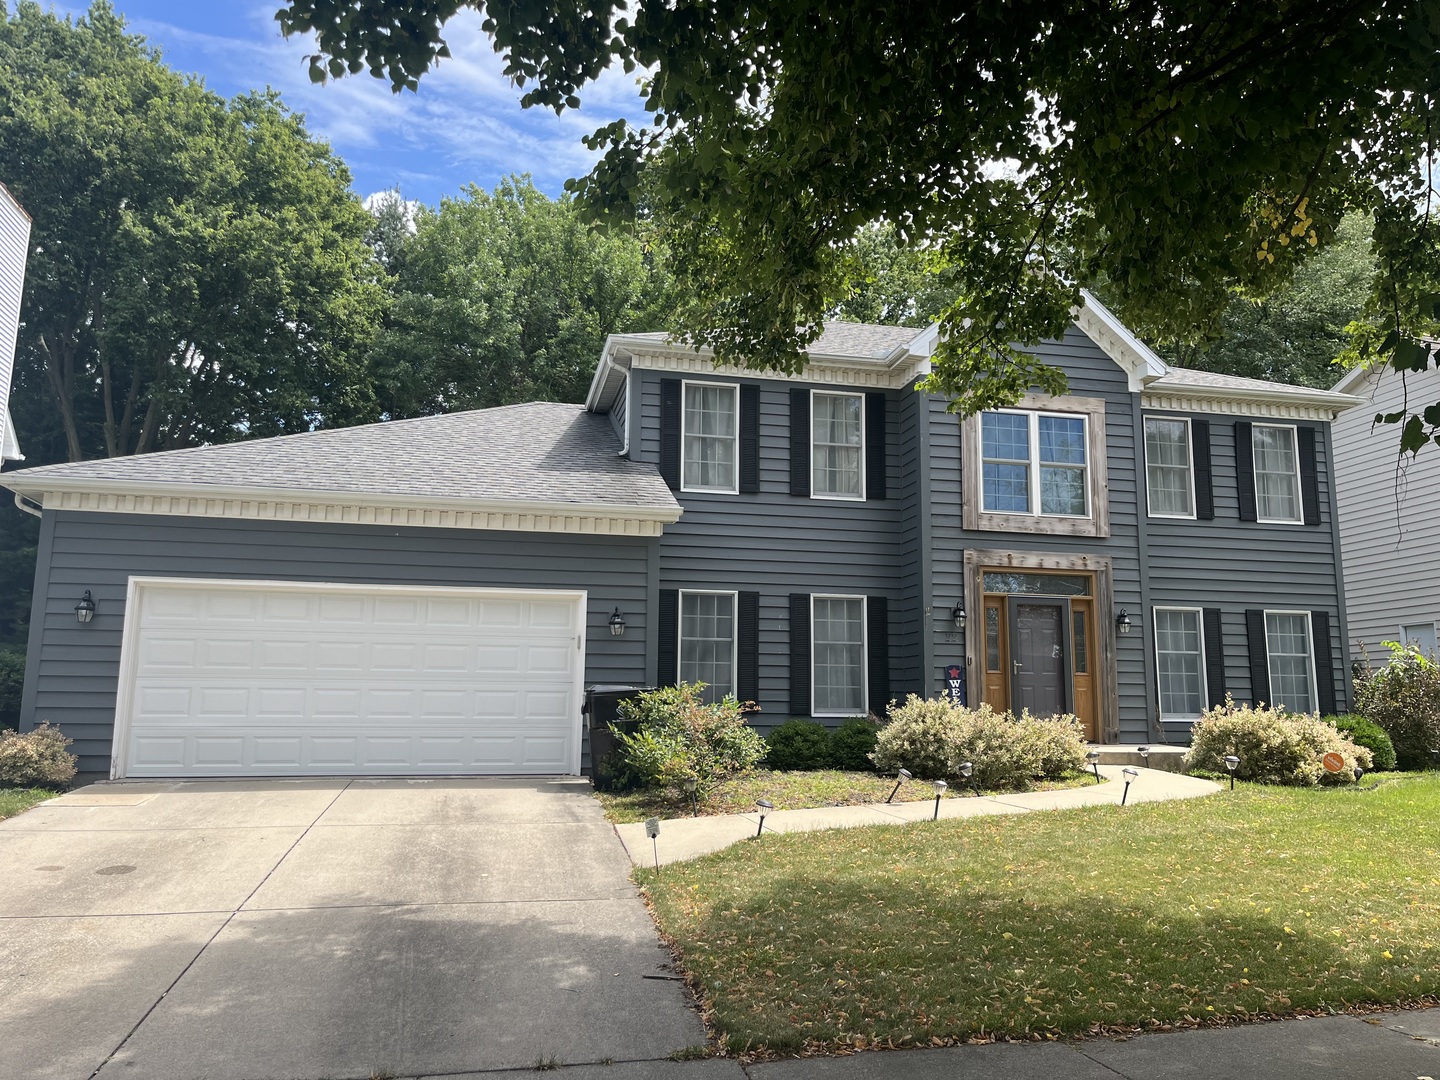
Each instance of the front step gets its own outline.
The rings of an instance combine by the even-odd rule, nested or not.
[[[1151,743],[1149,747],[1148,762],[1138,751],[1138,747],[1145,744],[1102,744],[1091,747],[1100,753],[1099,763],[1107,765],[1145,767],[1175,773],[1183,773],[1183,760],[1188,748],[1181,746]]]

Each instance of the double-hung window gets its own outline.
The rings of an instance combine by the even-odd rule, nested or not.
[[[1252,425],[1252,437],[1257,520],[1262,523],[1302,524],[1304,519],[1301,498],[1299,459],[1296,443],[1296,430],[1294,426],[1257,424]]]
[[[811,398],[812,416],[812,496],[819,498],[848,499],[864,499],[864,396],[859,394],[814,391]]]
[[[1002,410],[981,414],[982,510],[986,513],[1016,514],[1050,517],[1088,517],[1089,510],[1088,416],[1075,414]]]
[[[1154,630],[1161,718],[1165,721],[1196,720],[1205,709],[1205,673],[1201,610],[1186,608],[1155,608],[1154,613]]]
[[[817,596],[812,596],[812,715],[819,717],[852,717],[866,715],[866,602],[863,596]]]
[[[682,489],[686,491],[729,493],[737,493],[738,459],[738,385],[686,382],[684,386],[683,429],[682,433],[683,461]]]
[[[1265,611],[1266,646],[1272,706],[1282,706],[1291,712],[1308,713],[1317,711],[1314,657],[1310,614],[1306,612]]]
[[[705,683],[705,701],[716,702],[735,692],[736,646],[736,593],[726,592],[681,591],[679,595],[679,619],[678,650],[679,677],[681,681]]]
[[[1151,517],[1196,518],[1190,423],[1187,418],[1147,417],[1144,422],[1148,509]]]

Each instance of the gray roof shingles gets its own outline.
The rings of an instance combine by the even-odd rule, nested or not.
[[[442,499],[557,503],[604,507],[678,510],[678,504],[653,465],[633,462],[619,456],[620,445],[607,417],[586,412],[578,405],[538,402],[136,456],[39,467],[0,475],[0,485],[20,481],[27,490],[42,490],[45,479],[120,481],[366,495],[410,496]]]
[[[1327,390],[1211,372],[1198,369],[1169,366],[1166,373],[1158,382],[1170,386],[1186,386],[1219,390],[1250,391],[1258,393],[1293,392],[1298,391],[1321,396],[1329,394]]]

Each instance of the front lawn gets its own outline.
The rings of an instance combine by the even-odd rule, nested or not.
[[[0,820],[14,816],[37,804],[57,796],[60,792],[52,790],[28,788],[0,788]]]
[[[855,805],[883,802],[895,787],[896,777],[878,777],[874,773],[831,770],[781,772],[762,769],[720,782],[697,809],[701,816],[753,812],[757,798],[768,798],[778,811],[842,805]],[[691,815],[691,803],[673,798],[663,792],[639,791],[622,794],[596,793],[610,821],[617,824],[643,821],[649,817],[673,818]],[[932,783],[910,780],[895,795],[895,802],[934,800]],[[1085,784],[1093,780],[1087,772],[1060,781],[1037,781],[1031,790],[1046,790]],[[967,790],[952,787],[946,797],[964,797],[972,794]]]
[[[1389,779],[1373,791],[1247,788],[1192,800],[764,837],[688,863],[637,872],[664,932],[676,946],[722,1046],[732,1052],[926,1045],[996,1037],[1049,1037],[1117,1029],[1161,1028],[1416,1000],[1440,991],[1440,773]]]

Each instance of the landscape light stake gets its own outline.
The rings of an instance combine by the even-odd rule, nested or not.
[[[756,839],[760,836],[763,830],[766,813],[774,808],[773,802],[763,798],[757,800],[756,805],[760,810],[759,828],[757,828]]]
[[[1097,784],[1101,782],[1101,776],[1098,770],[1098,766],[1100,759],[1100,753],[1096,750],[1092,749],[1086,753],[1085,758],[1086,762],[1093,768],[1096,782]]]
[[[1124,778],[1124,787],[1122,794],[1121,807],[1125,806],[1128,796],[1128,791],[1132,782],[1138,778],[1138,771],[1131,767],[1127,767],[1121,771]]]
[[[1226,755],[1223,760],[1226,768],[1230,774],[1230,790],[1234,791],[1235,779],[1235,772],[1240,761],[1239,757],[1234,755]]]
[[[958,773],[963,780],[971,780],[973,773],[973,762],[962,762],[958,767]],[[972,788],[976,797],[979,797],[978,784],[972,784]]]
[[[686,777],[682,782],[682,788],[688,793],[692,806],[692,817],[698,816],[697,778],[693,777]]]
[[[904,782],[912,778],[912,774],[904,768],[897,769],[897,783],[892,791],[885,801],[888,805],[892,802],[895,795]]]
[[[935,780],[934,787],[936,793],[934,815],[932,820],[938,820],[938,815],[940,806],[940,802],[948,786],[947,782],[943,780]]]

